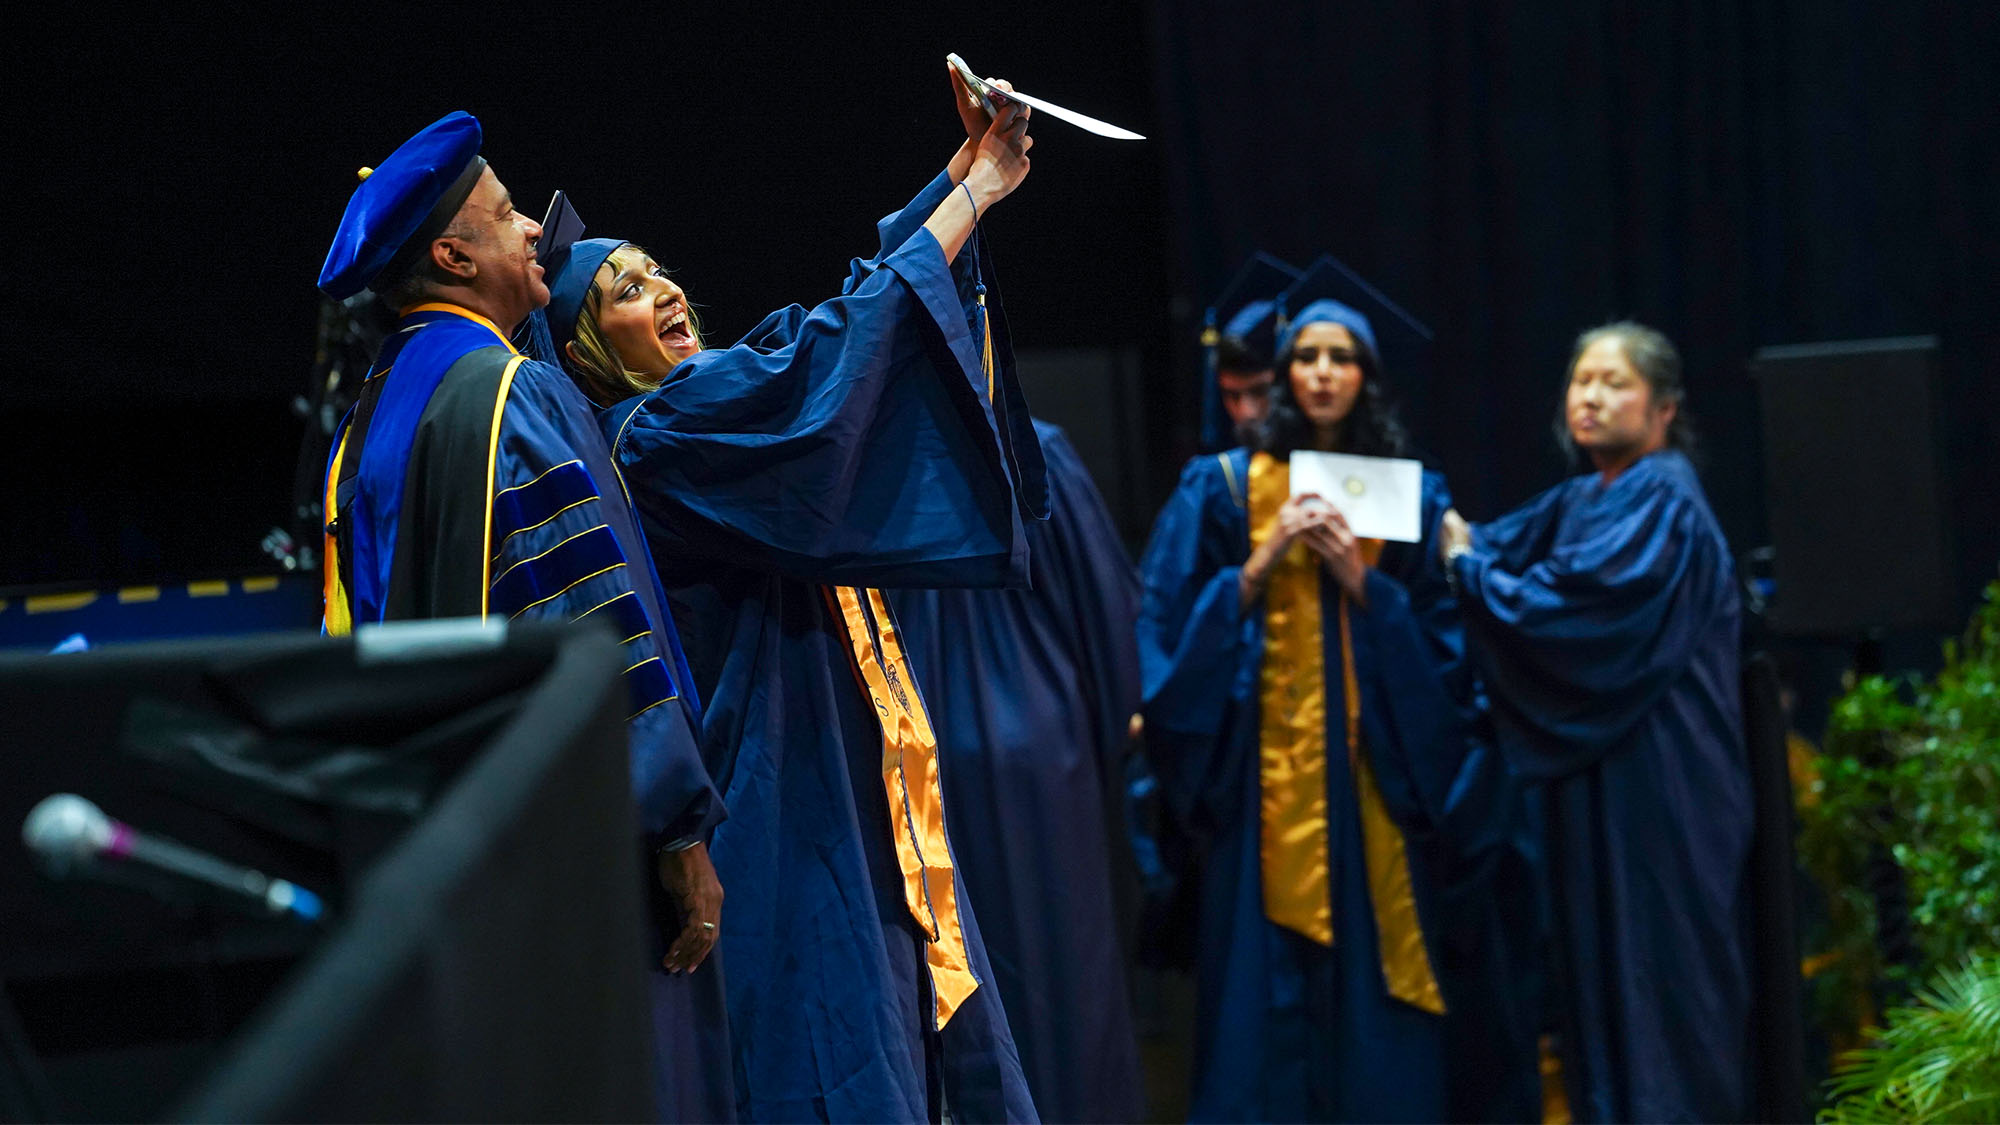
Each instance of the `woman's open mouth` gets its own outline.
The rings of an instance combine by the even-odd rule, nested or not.
[[[671,350],[687,350],[696,347],[695,339],[688,326],[688,315],[685,306],[678,306],[663,322],[657,334],[660,340]]]

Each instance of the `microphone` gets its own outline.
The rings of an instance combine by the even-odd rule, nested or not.
[[[62,878],[76,871],[86,871],[100,859],[132,862],[213,888],[271,915],[289,915],[308,922],[317,922],[325,912],[322,899],[310,890],[222,860],[164,838],[150,836],[107,816],[96,804],[75,794],[62,793],[46,797],[31,810],[21,827],[25,844],[39,856],[51,874]]]

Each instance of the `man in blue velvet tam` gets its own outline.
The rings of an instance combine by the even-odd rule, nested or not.
[[[516,208],[509,192],[481,156],[479,122],[461,111],[425,127],[364,177],[350,199],[319,279],[320,289],[339,300],[371,288],[400,314],[336,439],[326,483],[326,630],[341,635],[358,625],[399,619],[472,616],[599,623],[625,648],[631,776],[640,819],[674,915],[651,977],[657,1099],[669,1119],[724,1120],[733,1114],[728,1040],[717,968],[703,963],[716,941],[722,896],[705,844],[724,812],[697,750],[699,702],[637,522],[619,487],[595,413],[564,371],[518,353],[509,337],[550,300],[536,252],[541,228]]]

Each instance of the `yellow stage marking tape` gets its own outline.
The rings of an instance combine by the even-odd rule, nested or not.
[[[32,596],[25,600],[26,613],[33,614],[68,611],[82,608],[91,604],[97,599],[98,595],[94,590],[85,592]]]

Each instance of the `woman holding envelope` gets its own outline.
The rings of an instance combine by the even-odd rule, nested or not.
[[[1441,476],[1424,472],[1416,544],[1357,538],[1340,509],[1340,496],[1293,495],[1288,461],[1295,450],[1401,457],[1408,443],[1384,396],[1372,324],[1351,306],[1323,298],[1300,307],[1281,338],[1272,408],[1256,446],[1193,460],[1158,520],[1143,563],[1145,584],[1140,636],[1148,745],[1176,809],[1206,843],[1193,1120],[1440,1120],[1466,1115],[1447,1089],[1465,1076],[1449,1061],[1447,1019],[1454,1005],[1490,1005],[1489,988],[1459,943],[1491,943],[1496,922],[1467,916],[1464,901],[1491,901],[1474,886],[1472,855],[1491,855],[1510,831],[1514,803],[1503,768],[1483,740],[1450,592],[1432,542],[1450,500]],[[1484,1080],[1531,1090],[1534,1051],[1515,1035],[1517,1065]],[[1291,308],[1318,283],[1310,273],[1285,300]],[[1531,1100],[1495,1114],[1536,1112]]]

